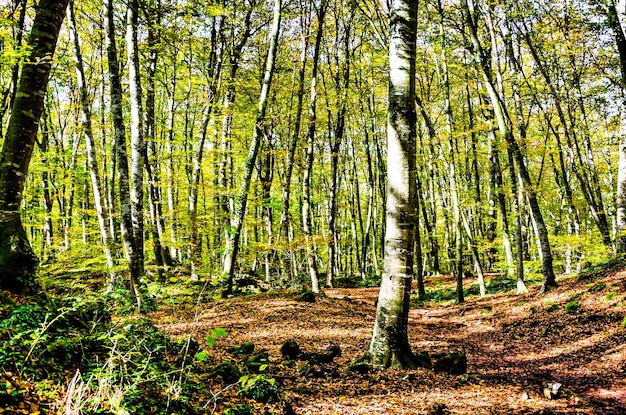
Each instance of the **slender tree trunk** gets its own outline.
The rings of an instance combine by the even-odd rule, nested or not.
[[[525,36],[526,42],[537,66],[547,85],[554,100],[558,115],[568,148],[572,170],[579,183],[581,190],[589,208],[591,215],[595,222],[602,237],[603,242],[608,248],[612,250],[611,240],[608,223],[601,194],[599,191],[599,183],[593,181],[593,176],[595,173],[595,166],[592,165],[590,174],[588,169],[585,168],[588,158],[581,155],[575,131],[569,127],[563,108],[563,104],[550,75],[545,67],[533,42],[529,33],[526,31]],[[557,130],[554,134],[558,134]]]
[[[376,317],[372,339],[369,346],[369,354],[374,365],[383,367],[394,366],[405,368],[414,368],[418,366],[418,360],[412,352],[408,340],[408,323],[409,301],[413,271],[416,206],[416,117],[414,97],[415,93],[415,62],[417,5],[415,1],[395,0],[391,3],[390,16],[390,35],[389,58],[390,69],[387,142],[388,165],[387,172],[388,185],[387,196],[384,269],[378,301]]]
[[[530,207],[531,213],[539,238],[538,246],[542,264],[543,278],[542,293],[557,285],[553,267],[553,262],[548,233],[538,202],[536,191],[531,181],[524,157],[518,143],[514,137],[510,128],[511,123],[503,100],[495,88],[487,59],[483,48],[478,38],[474,19],[470,12],[467,0],[460,0],[465,23],[469,30],[470,39],[473,46],[477,66],[482,73],[489,96],[493,106],[500,133],[507,143],[517,164],[523,184],[523,188]]]
[[[167,137],[165,147],[168,156],[166,166],[166,172],[167,188],[166,192],[169,221],[169,237],[170,245],[169,256],[173,262],[175,260],[180,261],[181,257],[178,240],[177,229],[178,218],[176,206],[177,196],[176,190],[177,186],[175,182],[176,172],[174,164],[174,151],[175,121],[177,108],[176,95],[178,75],[177,73],[178,69],[177,64],[174,64],[169,82],[171,90],[168,93],[168,118]]]
[[[50,179],[48,170],[44,169],[41,174],[43,198],[43,202],[45,214],[43,234],[42,249],[44,256],[44,261],[52,261],[55,255],[54,248],[54,234],[52,217],[53,199],[50,191],[51,187]],[[49,134],[49,121],[47,115],[44,109],[41,123],[42,127],[41,136],[41,141],[38,143],[41,154],[41,163],[46,166],[48,162],[49,143],[50,139]]]
[[[171,265],[171,259],[169,249],[163,245],[165,225],[163,215],[161,189],[160,184],[161,178],[156,143],[156,118],[155,114],[156,88],[156,74],[159,57],[160,41],[160,35],[159,30],[161,9],[159,0],[149,4],[148,25],[148,55],[146,84],[145,135],[145,153],[144,158],[148,184],[149,203],[148,203],[151,222],[150,229],[157,272],[160,280],[164,281],[165,277],[164,270]]]
[[[316,248],[312,240],[312,222],[311,193],[310,189],[314,158],[317,115],[316,111],[317,95],[318,66],[325,14],[328,4],[328,0],[322,0],[317,12],[318,25],[312,61],[312,68],[309,109],[305,164],[304,169],[302,183],[302,222],[305,239],[307,261],[312,290],[315,294],[319,292],[319,286]]]
[[[13,105],[17,90],[19,78],[19,70],[20,66],[19,62],[15,62],[12,66],[11,71],[11,81],[2,94],[0,101],[0,125],[4,125],[4,118],[7,112]],[[19,15],[17,19],[17,23],[15,29],[15,50],[19,50],[23,45],[23,37],[27,7],[27,0],[15,0],[15,9],[14,11],[19,9]],[[4,131],[0,130],[0,138],[3,138]],[[13,20],[14,15],[12,15],[7,18]]]
[[[208,77],[210,81],[207,98],[207,106],[202,123],[201,132],[199,139],[196,145],[192,162],[192,177],[189,196],[190,237],[191,253],[190,257],[191,261],[191,275],[192,279],[198,279],[197,268],[202,263],[201,248],[198,229],[198,217],[197,213],[202,161],[203,159],[205,143],[207,138],[207,130],[213,114],[213,109],[217,94],[218,79],[221,73],[221,59],[218,59],[218,33],[217,28],[221,21],[216,17],[213,21],[210,37],[211,50],[209,55],[208,70]]]
[[[303,10],[301,18],[301,52],[298,66],[297,77],[297,90],[296,94],[297,98],[296,111],[293,122],[294,126],[292,137],[285,161],[286,168],[281,196],[282,204],[282,210],[280,220],[280,232],[287,246],[286,251],[286,259],[288,263],[294,257],[294,253],[291,247],[291,240],[289,232],[290,225],[291,185],[293,175],[293,171],[300,133],[303,108],[307,55],[309,24],[310,16],[306,16]],[[290,275],[291,279],[296,275]],[[286,267],[291,270],[293,267]]]
[[[337,203],[339,186],[338,185],[338,171],[340,155],[340,149],[344,136],[346,124],[346,116],[348,108],[348,89],[350,82],[350,64],[351,52],[350,48],[351,36],[351,27],[352,21],[348,20],[345,25],[343,52],[344,56],[343,69],[341,76],[338,74],[336,79],[340,80],[337,84],[339,94],[341,102],[336,103],[339,109],[335,126],[334,135],[330,143],[331,175],[330,179],[329,196],[328,240],[328,261],[326,287],[333,287],[333,281],[335,277],[337,226]]]
[[[623,1],[606,0],[608,22],[614,33],[615,41],[619,54],[621,74],[620,119],[619,142],[619,155],[617,180],[616,211],[617,230],[616,241],[616,252],[622,254],[626,253],[626,12]],[[616,7],[618,3],[621,7],[620,14]]]
[[[128,74],[129,78],[130,106],[131,115],[130,130],[131,165],[130,190],[132,229],[132,235],[134,242],[138,276],[144,276],[144,251],[143,188],[143,183],[145,144],[144,140],[143,121],[144,115],[143,111],[138,42],[138,22],[139,4],[138,0],[129,0],[127,15],[126,37]]]
[[[462,223],[460,203],[457,182],[457,172],[456,147],[453,138],[454,120],[450,100],[450,92],[449,77],[447,63],[447,42],[444,27],[444,17],[441,1],[437,3],[439,14],[439,32],[442,51],[441,54],[441,67],[439,75],[442,84],[444,104],[444,112],[446,116],[446,123],[445,132],[448,146],[447,150],[450,160],[443,160],[447,165],[450,195],[453,215],[453,228],[455,245],[454,270],[454,274],[456,278],[456,300],[459,304],[464,302],[463,281],[463,252]]]
[[[267,104],[268,97],[274,71],[276,53],[280,29],[281,13],[281,0],[275,0],[271,36],[268,54],[266,60],[265,71],[257,111],[257,115],[253,135],[244,165],[242,181],[236,198],[234,215],[231,224],[231,231],[226,238],[225,256],[223,274],[227,277],[226,286],[223,294],[227,295],[232,293],[236,260],[239,248],[242,228],[246,210],[248,194],[258,151],[265,127]]]
[[[143,270],[138,257],[133,228],[132,218],[128,161],[126,149],[126,137],[122,106],[122,90],[116,44],[113,5],[113,0],[105,0],[104,5],[106,40],[108,64],[108,77],[110,87],[111,111],[113,120],[116,158],[118,169],[119,196],[121,217],[121,233],[130,273],[130,286],[139,310],[143,301],[139,285],[139,281]],[[114,289],[117,285],[117,281],[112,280],[109,289]]]
[[[22,294],[34,293],[39,289],[34,277],[37,259],[29,243],[20,217],[19,210],[29,165],[36,139],[39,122],[44,106],[44,100],[54,53],[60,28],[64,17],[68,0],[40,0],[28,41],[29,53],[23,65],[4,140],[0,154],[0,267],[3,271],[0,275],[0,289]]]
[[[74,50],[74,55],[81,110],[81,121],[85,138],[87,161],[95,207],[103,248],[105,254],[107,269],[112,272],[114,265],[111,240],[108,229],[104,207],[104,198],[102,192],[102,188],[98,163],[94,143],[94,135],[92,126],[91,111],[91,104],[89,101],[88,90],[85,76],[79,37],[74,12],[74,0],[69,3],[69,18],[70,28]]]

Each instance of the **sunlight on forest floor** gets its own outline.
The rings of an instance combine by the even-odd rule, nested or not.
[[[292,404],[297,414],[418,414],[438,403],[445,404],[445,413],[454,414],[546,413],[611,414],[626,414],[625,364],[623,359],[626,341],[626,330],[620,325],[624,314],[626,271],[586,284],[572,277],[558,279],[561,287],[544,296],[536,296],[537,286],[530,286],[530,293],[518,297],[513,290],[489,295],[484,298],[470,296],[465,304],[429,302],[411,310],[409,336],[414,349],[436,356],[452,350],[464,350],[468,356],[468,374],[460,376],[443,375],[424,369],[408,372],[391,369],[362,375],[345,371],[348,363],[365,352],[373,326],[378,288],[358,289],[329,289],[312,304],[293,301],[296,295],[285,292],[283,297],[260,295],[204,304],[200,319],[192,326],[185,326],[183,320],[193,317],[192,308],[185,312],[179,308],[179,323],[169,325],[160,318],[166,310],[153,313],[153,319],[167,332],[176,336],[187,336],[192,329],[195,337],[202,338],[211,330],[222,326],[230,335],[219,340],[211,352],[217,362],[228,357],[227,348],[251,340],[258,350],[266,350],[281,382],[284,395]],[[318,350],[330,344],[340,345],[343,354],[335,360],[338,376],[325,379],[316,379],[299,375],[294,368],[280,365],[280,346],[287,339],[294,339],[304,351]],[[547,400],[542,394],[542,384],[555,381],[564,385],[558,399]],[[454,287],[450,276],[429,277],[428,283],[443,287]],[[573,312],[565,306],[574,301],[578,302]],[[601,281],[603,289],[594,289]],[[467,279],[466,287],[474,282]]]

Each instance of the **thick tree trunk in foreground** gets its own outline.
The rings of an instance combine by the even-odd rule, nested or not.
[[[37,263],[37,259],[29,243],[20,218],[19,209],[29,165],[36,139],[39,122],[44,106],[44,99],[59,31],[65,14],[68,0],[41,0],[38,5],[36,15],[28,42],[30,53],[24,64],[15,96],[0,158],[0,270],[0,288],[23,294],[36,291],[37,287],[34,278],[34,271]]]
[[[616,211],[617,220],[616,241],[616,252],[622,254],[626,253],[626,15],[626,8],[623,1],[607,0],[606,9],[609,24],[614,32],[615,40],[620,59],[621,78],[621,87],[619,147],[619,156],[617,182]]]
[[[418,362],[411,350],[408,341],[408,324],[409,302],[413,272],[416,208],[416,112],[414,103],[415,89],[415,51],[417,2],[409,0],[393,0],[390,12],[390,47],[389,51],[390,71],[387,140],[388,151],[387,172],[388,185],[387,191],[385,247],[384,268],[379,296],[373,336],[368,349],[373,365],[385,367],[394,366],[402,368],[413,368],[418,366]]]

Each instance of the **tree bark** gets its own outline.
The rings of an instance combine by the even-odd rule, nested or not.
[[[500,134],[508,144],[518,168],[526,198],[528,199],[532,218],[539,237],[539,242],[538,246],[542,264],[543,278],[542,293],[557,285],[553,267],[553,262],[548,233],[541,211],[535,189],[530,177],[523,154],[510,128],[511,123],[503,99],[495,88],[485,52],[478,38],[474,19],[471,14],[467,0],[460,0],[465,23],[468,30],[478,68],[482,73],[486,88],[493,106]]]
[[[310,15],[305,15],[303,10],[301,18],[301,49],[298,69],[297,74],[298,83],[296,95],[297,98],[296,111],[293,122],[294,126],[293,132],[289,148],[286,156],[285,167],[286,169],[281,193],[282,205],[282,210],[280,220],[280,232],[287,247],[286,249],[285,262],[293,261],[294,252],[291,248],[291,244],[289,231],[291,218],[290,212],[291,200],[291,185],[295,160],[296,151],[298,147],[303,108],[307,56],[309,24]],[[296,275],[290,275],[293,280]],[[291,271],[293,267],[287,266]],[[290,271],[290,273],[295,274],[295,272]]]
[[[64,18],[68,0],[40,0],[28,41],[30,53],[24,63],[18,84],[0,157],[0,267],[3,271],[0,275],[0,288],[16,293],[25,294],[36,292],[38,288],[34,274],[37,263],[37,258],[29,243],[20,218],[19,210],[29,165],[36,139],[39,122],[44,106],[44,100],[50,73],[51,66],[60,28]]]
[[[308,122],[305,163],[302,181],[302,224],[305,240],[307,261],[309,273],[311,281],[311,288],[314,293],[319,293],[319,281],[318,276],[316,247],[312,240],[311,195],[310,189],[313,166],[317,116],[316,107],[317,97],[318,66],[325,14],[328,6],[328,0],[322,0],[317,12],[318,25],[312,61],[312,68]]]
[[[619,142],[619,155],[617,180],[616,213],[617,218],[616,251],[621,254],[626,253],[626,7],[624,1],[606,0],[607,6],[607,16],[609,24],[614,33],[615,40],[619,55],[621,74],[620,119]],[[618,5],[622,7],[619,14],[617,7]]]
[[[74,55],[81,110],[81,121],[85,138],[87,161],[89,171],[94,202],[102,243],[108,269],[111,273],[114,266],[114,261],[111,246],[111,239],[108,230],[104,208],[104,200],[103,196],[99,170],[94,143],[94,137],[91,116],[91,104],[89,100],[78,31],[76,25],[74,9],[74,1],[72,0],[69,5],[69,20],[74,50]]]
[[[104,0],[104,9],[107,55],[108,61],[108,77],[110,89],[111,108],[114,130],[114,146],[116,155],[119,190],[119,196],[121,219],[121,233],[130,273],[130,287],[138,308],[140,310],[143,300],[139,285],[139,281],[143,270],[138,257],[133,227],[132,219],[129,172],[126,145],[126,137],[122,106],[122,90],[115,35],[115,28],[113,8],[113,0]],[[109,289],[117,289],[117,281],[111,280]]]
[[[264,76],[258,105],[255,125],[252,140],[244,164],[242,181],[236,198],[234,215],[231,224],[231,230],[228,235],[226,241],[224,265],[223,273],[226,277],[226,285],[223,295],[231,294],[233,289],[233,283],[236,261],[240,243],[241,232],[246,212],[248,194],[260,143],[264,132],[268,96],[274,72],[276,53],[280,29],[281,13],[281,0],[275,0],[273,18],[271,37],[268,54],[266,59]]]
[[[144,275],[144,240],[143,233],[144,229],[143,210],[143,183],[145,147],[143,125],[143,111],[138,42],[138,22],[139,4],[138,0],[130,0],[128,4],[126,35],[127,57],[129,84],[131,121],[130,126],[131,169],[130,192],[132,228],[132,234],[135,250],[137,271],[139,276]]]
[[[414,100],[415,92],[415,58],[417,2],[409,0],[395,0],[391,3],[390,16],[390,39],[389,54],[390,76],[389,85],[387,137],[387,197],[384,268],[378,302],[373,335],[369,347],[369,354],[374,365],[382,367],[396,366],[402,368],[414,368],[418,366],[418,361],[412,352],[408,340],[408,323],[409,301],[413,272],[416,210],[416,113]]]

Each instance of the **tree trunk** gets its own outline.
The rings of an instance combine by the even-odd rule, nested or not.
[[[138,308],[141,309],[142,301],[142,295],[140,291],[139,282],[143,270],[138,257],[133,228],[131,206],[130,183],[126,143],[125,128],[122,107],[122,90],[116,44],[113,5],[113,0],[105,0],[104,7],[106,41],[108,64],[108,75],[110,87],[111,110],[114,129],[114,145],[118,169],[119,196],[121,219],[121,233],[130,273],[130,287]],[[109,289],[115,289],[118,281],[112,280]]]
[[[330,145],[331,174],[329,188],[329,206],[328,229],[328,260],[326,286],[333,287],[333,282],[335,277],[336,261],[337,219],[337,203],[339,190],[338,177],[338,173],[340,154],[340,149],[344,136],[345,130],[346,116],[348,108],[348,88],[350,83],[351,47],[350,49],[351,36],[352,12],[345,24],[345,30],[343,34],[343,49],[344,61],[342,64],[343,73],[339,74],[340,68],[337,68],[337,92],[340,100],[337,104],[338,111],[334,134],[331,140]],[[336,45],[338,49],[340,45]]]
[[[107,268],[111,273],[114,266],[114,261],[111,246],[112,246],[106,220],[100,175],[94,144],[94,136],[92,127],[91,112],[91,104],[89,101],[88,91],[85,76],[79,36],[76,24],[74,10],[74,0],[69,3],[69,20],[74,50],[75,63],[81,110],[81,122],[84,130],[87,160],[87,163],[91,181],[91,186],[94,199],[94,205],[96,212],[103,248],[105,254]]]
[[[59,32],[69,0],[41,0],[38,5],[27,48],[30,52],[24,63],[15,95],[0,157],[0,267],[3,271],[0,275],[0,289],[22,294],[35,293],[38,289],[34,274],[37,263],[37,259],[29,243],[21,221],[19,210],[30,161],[37,136],[38,125],[44,106],[44,100]]]
[[[44,261],[53,261],[55,254],[53,245],[54,239],[53,223],[52,218],[53,199],[50,191],[52,187],[48,170],[44,169],[41,174],[43,199],[45,215],[43,232],[42,251],[44,254]],[[46,111],[43,111],[41,125],[42,125],[41,138],[39,145],[41,156],[41,161],[44,166],[48,163],[50,134],[48,129],[49,120]]]
[[[414,97],[415,91],[415,55],[417,4],[413,1],[403,0],[394,0],[391,5],[390,16],[390,35],[389,58],[390,69],[387,139],[387,178],[388,182],[387,197],[384,268],[378,301],[375,325],[369,351],[373,364],[382,367],[396,366],[402,368],[414,368],[418,366],[418,362],[411,350],[408,340],[408,324],[409,302],[413,272],[416,206],[416,117]]]
[[[296,113],[294,117],[294,128],[289,148],[286,156],[285,167],[286,169],[281,193],[282,205],[282,210],[280,220],[280,233],[284,239],[287,248],[285,257],[286,262],[293,261],[294,252],[291,248],[291,240],[289,232],[291,217],[290,213],[291,197],[291,185],[296,151],[298,147],[303,108],[307,54],[309,25],[310,15],[305,15],[303,10],[301,18],[301,49],[298,69],[297,73],[298,83],[296,95],[297,96]],[[292,280],[295,277],[294,272],[290,271]],[[286,267],[292,271],[294,267]]]
[[[132,237],[134,241],[137,271],[139,276],[144,275],[144,253],[143,186],[144,160],[145,149],[143,123],[142,91],[140,78],[138,40],[138,20],[139,4],[138,0],[132,0],[128,2],[126,36],[128,74],[129,78],[130,106],[131,115],[130,130],[131,165],[130,192],[132,227]]]
[[[465,23],[469,30],[470,39],[472,44],[477,66],[482,73],[486,88],[493,106],[500,133],[510,148],[521,177],[524,191],[529,203],[532,218],[536,228],[539,238],[538,246],[542,264],[543,278],[542,293],[557,285],[553,267],[553,262],[548,233],[538,202],[536,191],[530,177],[523,154],[510,128],[511,123],[503,100],[495,88],[485,52],[478,38],[474,19],[470,12],[467,0],[462,0],[461,5]]]
[[[191,251],[190,259],[191,261],[191,279],[199,279],[197,271],[202,262],[200,243],[198,232],[198,200],[200,184],[201,170],[205,144],[207,137],[207,129],[213,113],[213,109],[217,94],[217,87],[218,79],[221,73],[221,59],[218,59],[217,51],[218,45],[218,33],[216,28],[219,23],[216,16],[212,23],[210,38],[211,51],[209,55],[208,70],[208,77],[210,84],[208,87],[207,102],[207,106],[202,123],[201,132],[200,136],[196,145],[192,162],[192,176],[189,195],[190,239]]]
[[[626,18],[626,12],[623,1],[618,1],[622,6],[620,14],[617,10],[615,0],[607,0],[607,15],[609,24],[614,33],[615,40],[619,55],[621,74],[620,119],[619,142],[619,158],[618,165],[616,207],[617,224],[616,247],[616,252],[622,254],[626,253]]]
[[[275,0],[271,37],[268,54],[266,60],[265,71],[257,111],[257,115],[252,140],[244,164],[242,181],[236,198],[234,215],[231,225],[231,230],[226,240],[224,267],[223,272],[227,279],[223,294],[227,296],[232,293],[235,268],[240,242],[241,232],[246,212],[248,194],[260,143],[264,133],[267,101],[274,71],[276,53],[280,29],[281,13],[281,0]]]
[[[317,31],[313,55],[308,123],[305,164],[302,181],[302,225],[305,238],[306,252],[308,268],[311,281],[311,288],[314,293],[319,293],[319,286],[316,248],[312,240],[311,198],[310,185],[314,159],[315,140],[317,116],[316,110],[317,94],[318,66],[325,14],[328,4],[328,0],[322,0],[317,13],[318,26]]]

